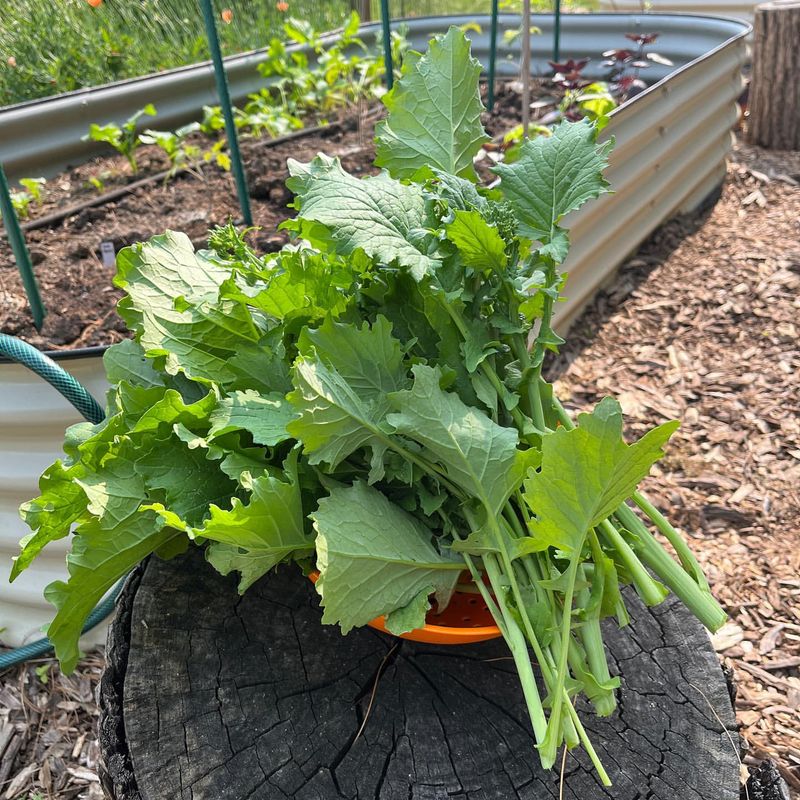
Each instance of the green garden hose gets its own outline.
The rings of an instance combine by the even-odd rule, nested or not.
[[[53,360],[30,345],[14,337],[0,333],[0,356],[4,356],[27,367],[48,382],[58,391],[90,422],[98,423],[105,417],[101,407],[86,389]],[[36,657],[44,656],[52,651],[53,646],[47,637],[0,654],[0,671]],[[124,582],[123,578],[105,599],[91,612],[83,629],[85,633],[107,618],[113,610],[115,602]]]

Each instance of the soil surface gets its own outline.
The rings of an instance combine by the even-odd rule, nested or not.
[[[102,205],[84,209],[51,226],[29,230],[25,235],[47,313],[42,332],[36,332],[20,277],[6,238],[0,238],[0,331],[19,337],[41,349],[60,350],[111,344],[129,335],[115,308],[122,293],[111,284],[116,269],[102,265],[101,242],[112,242],[115,251],[170,229],[186,232],[198,248],[206,246],[208,229],[241,218],[233,175],[207,164],[166,181],[158,180]],[[287,240],[286,234],[277,230],[279,223],[295,213],[286,206],[293,197],[283,184],[288,177],[287,158],[308,162],[319,152],[340,157],[345,168],[356,175],[374,174],[374,124],[382,115],[382,107],[353,109],[323,129],[309,129],[296,138],[281,143],[268,139],[244,138],[241,142],[254,223],[259,229],[249,240],[256,251],[263,253],[279,249]],[[104,194],[163,171],[169,166],[160,148],[149,146],[137,151],[140,168],[135,176],[123,157],[96,158],[47,182],[43,206],[31,208],[30,222],[98,196],[89,181],[92,176],[104,180]],[[484,123],[491,135],[500,135],[519,122],[519,96],[511,83],[500,83],[494,114],[485,116]],[[478,171],[489,180],[492,158],[488,153]]]
[[[721,198],[711,210],[665,224],[624,266],[609,290],[599,296],[573,328],[562,358],[550,367],[560,395],[574,407],[588,407],[606,393],[621,393],[632,435],[676,415],[684,422],[646,490],[689,537],[731,621],[715,636],[715,648],[734,671],[738,686],[737,715],[750,748],[743,761],[754,771],[761,760],[771,757],[796,800],[800,800],[800,413],[800,347],[797,333],[800,289],[800,154],[771,153],[741,145],[735,152]],[[0,793],[23,799],[36,790],[46,798],[99,798],[94,727],[97,711],[91,694],[99,679],[98,658],[92,655],[80,663],[77,675],[66,679],[52,662],[42,661],[0,675]],[[774,770],[762,767],[748,787],[752,800],[784,800],[774,785]],[[46,685],[35,670],[49,666]]]

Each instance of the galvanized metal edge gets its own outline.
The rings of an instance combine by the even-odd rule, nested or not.
[[[91,122],[122,121],[150,101],[158,108],[157,127],[170,127],[197,117],[203,105],[216,103],[213,69],[206,63],[13,106],[0,110],[0,158],[12,179],[34,174],[51,175],[67,165],[80,162],[102,151],[102,145],[81,141]],[[562,50],[574,56],[598,56],[604,49],[623,45],[625,30],[660,29],[659,52],[672,59],[678,69],[686,68],[736,37],[746,35],[748,29],[739,21],[704,16],[600,13],[564,16],[562,28]],[[469,31],[476,56],[485,62],[488,52],[488,16],[461,16],[414,18],[393,22],[395,27],[405,26],[413,47],[423,50],[430,36],[447,28],[450,24],[461,25],[476,20],[482,32]],[[226,59],[232,97],[239,102],[266,84],[256,68],[266,55],[263,49]],[[550,15],[533,15],[543,35],[533,37],[532,70],[537,74],[546,74],[552,20]],[[517,43],[511,47],[501,46],[498,74],[512,74],[516,71]],[[519,16],[506,14],[500,16],[501,32],[519,27]],[[361,34],[370,45],[378,34],[378,25],[364,25]],[[661,80],[674,70],[654,64],[649,77]],[[597,57],[593,66],[598,77],[601,73]]]

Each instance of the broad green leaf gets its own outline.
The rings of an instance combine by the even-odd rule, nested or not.
[[[86,509],[97,518],[101,528],[112,529],[123,523],[127,518],[136,513],[141,503],[146,500],[145,484],[143,478],[136,472],[135,463],[137,458],[150,453],[157,440],[153,436],[147,438],[147,444],[134,444],[127,436],[104,457],[96,471],[89,471],[74,481],[82,488],[87,500]]]
[[[151,451],[134,461],[134,469],[144,482],[150,496],[159,497],[158,492],[163,493],[165,507],[190,525],[198,525],[208,514],[211,505],[227,505],[236,488],[236,483],[221,471],[218,461],[209,459],[207,451],[202,448],[191,448],[176,435],[163,439],[159,439]]]
[[[311,514],[316,532],[317,565],[321,575],[315,586],[322,599],[324,623],[338,623],[345,634],[354,627],[364,625],[376,617],[412,606],[400,618],[399,627],[410,629],[423,625],[425,613],[419,596],[437,592],[449,597],[465,563],[444,558],[431,544],[431,532],[411,515],[392,503],[380,492],[359,481],[351,487],[333,489],[330,496],[320,501],[318,510]]]
[[[354,271],[350,264],[328,253],[322,253],[306,248],[281,251],[269,265],[269,269],[257,274],[260,280],[252,287],[231,286],[230,282],[223,287],[223,295],[242,298],[250,305],[279,320],[321,320],[327,315],[337,316],[345,311],[352,299]]]
[[[320,154],[308,165],[289,159],[288,166],[291,177],[286,184],[297,196],[298,218],[319,222],[327,228],[338,252],[347,255],[358,249],[383,262],[407,267],[419,279],[435,267],[437,260],[417,246],[424,238],[428,221],[422,189],[415,185],[404,185],[384,173],[374,177],[356,178],[343,170],[339,161]]]
[[[431,588],[426,586],[406,607],[395,610],[386,615],[384,623],[387,630],[397,636],[420,628],[424,624],[427,613],[431,607],[430,598]]]
[[[253,391],[235,391],[226,397],[222,398],[217,406],[211,413],[209,419],[211,427],[208,433],[209,440],[237,430],[245,430],[252,434],[254,443],[267,446],[274,446],[290,438],[285,426],[294,416],[293,409],[281,394],[274,393],[266,395],[261,395]]]
[[[185,374],[189,379],[242,389],[281,390],[281,386],[270,380],[274,373],[274,353],[259,344],[267,332],[256,325],[249,310],[242,301],[220,297],[220,287],[232,277],[229,269],[195,251],[186,234],[168,232],[147,242],[123,249],[117,258],[118,270],[114,283],[128,292],[119,305],[120,313],[149,357],[164,357],[165,371],[170,375]]]
[[[605,519],[631,495],[653,465],[663,454],[663,446],[679,425],[676,421],[666,423],[651,431],[634,444],[626,445],[622,437],[622,415],[619,403],[606,397],[592,413],[579,415],[578,427],[572,430],[560,428],[542,438],[542,469],[525,480],[525,500],[536,517],[529,525],[531,534],[539,549],[554,547],[567,551],[581,547],[587,532]]]
[[[165,386],[164,376],[155,370],[151,359],[146,358],[144,351],[139,343],[130,339],[126,339],[109,347],[103,356],[103,362],[107,378],[110,383],[114,384],[124,380],[133,385],[148,388],[146,387]]]
[[[314,550],[313,538],[305,533],[303,512],[300,493],[296,480],[288,483],[267,475],[253,479],[251,494],[245,502],[234,497],[230,510],[224,510],[212,505],[210,515],[202,527],[194,529],[194,536],[212,540],[207,552],[208,559],[223,575],[235,570],[241,573],[239,588],[241,594],[254,582],[277,564],[299,554],[308,555]]]
[[[130,429],[131,433],[140,433],[170,430],[172,426],[179,423],[190,429],[197,427],[207,427],[210,413],[217,407],[218,401],[213,391],[209,391],[201,400],[191,403],[186,403],[180,393],[172,389],[168,389],[162,392],[162,396],[147,406]],[[146,396],[144,392],[137,393]]]
[[[110,588],[133,567],[146,557],[184,534],[163,527],[153,512],[145,512],[129,517],[114,530],[104,530],[95,519],[78,527],[72,542],[72,549],[67,558],[69,577],[67,582],[55,581],[45,589],[45,597],[56,607],[57,612],[47,631],[48,636],[52,642],[64,672],[68,674],[73,671],[79,658],[78,640],[85,620],[91,611]]]
[[[481,411],[463,403],[456,393],[442,391],[440,387],[440,370],[418,364],[413,368],[414,382],[412,389],[394,393],[388,398],[397,412],[389,415],[388,421],[397,431],[422,445],[426,456],[442,467],[447,477],[470,495],[479,499],[490,513],[498,513],[510,495],[520,484],[537,454],[535,450],[517,451],[518,437],[516,430],[499,426]]]
[[[488,224],[478,211],[468,211],[456,210],[454,221],[446,225],[447,236],[458,249],[465,265],[477,270],[491,269],[502,274],[508,260],[505,251],[505,243],[495,227]]]
[[[301,415],[287,425],[288,432],[302,443],[312,465],[325,462],[334,468],[345,458],[362,447],[370,447],[372,451],[370,482],[383,477],[383,458],[390,430],[384,421],[389,408],[387,394],[400,388],[407,383],[400,356],[399,344],[391,335],[391,325],[380,316],[371,329],[366,322],[362,327],[329,322],[317,331],[306,331],[300,341],[304,355],[295,363],[294,374],[295,390],[286,397]]]
[[[541,252],[560,264],[566,257],[569,243],[566,232],[557,225],[564,215],[579,208],[588,200],[599,196],[608,190],[609,185],[602,173],[607,164],[607,155],[614,143],[608,142],[598,145],[596,128],[586,120],[574,123],[564,122],[554,128],[552,136],[529,139],[522,143],[517,161],[513,165],[499,164],[492,170],[501,177],[501,191],[514,209],[520,221],[520,234],[539,241],[544,245]]]
[[[376,165],[385,168],[396,178],[411,178],[423,167],[436,168],[453,175],[474,175],[472,160],[484,142],[488,140],[480,119],[483,109],[479,91],[480,63],[470,55],[470,43],[462,31],[452,26],[445,36],[433,39],[426,54],[407,53],[402,75],[383,101],[389,111],[387,119],[376,126]]]
[[[20,515],[33,532],[20,541],[21,553],[14,558],[10,580],[12,581],[28,566],[48,543],[66,537],[72,526],[86,511],[87,499],[82,489],[73,479],[79,468],[67,468],[58,460],[47,468],[39,480],[40,496],[23,504],[20,508]]]
[[[360,328],[352,324],[336,322],[328,319],[317,329],[304,328],[298,341],[298,350],[304,354],[315,353],[325,364],[333,367],[360,396],[378,400],[385,394],[403,387],[408,382],[403,364],[403,353],[400,341],[392,335],[392,326],[384,316],[378,316],[371,327],[366,322]]]
[[[488,201],[478,191],[477,187],[472,182],[440,170],[433,170],[436,179],[434,196],[445,200],[452,211],[459,210],[467,211],[474,210],[481,211],[487,207]]]

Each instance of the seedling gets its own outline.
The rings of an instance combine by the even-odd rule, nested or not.
[[[139,137],[140,143],[156,145],[162,149],[170,162],[169,176],[173,176],[180,170],[190,168],[201,157],[202,151],[198,145],[188,143],[187,140],[190,135],[200,130],[200,123],[195,122],[186,125],[174,131],[160,131],[148,129]]]
[[[107,143],[115,149],[118,153],[126,158],[134,174],[138,173],[138,166],[136,158],[136,151],[141,144],[140,138],[136,132],[138,122],[142,116],[156,116],[157,112],[153,104],[147,104],[144,108],[138,111],[129,118],[120,126],[113,122],[102,125],[92,123],[88,134],[84,135],[83,140],[88,140]]]
[[[42,205],[44,194],[45,178],[42,177],[38,178],[24,178],[19,180],[19,184],[24,188],[15,190],[9,192],[12,206],[19,219],[27,219],[30,215],[30,209],[31,205]]]

